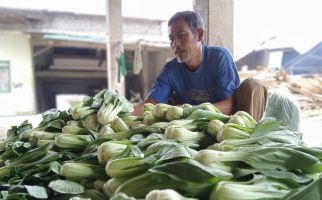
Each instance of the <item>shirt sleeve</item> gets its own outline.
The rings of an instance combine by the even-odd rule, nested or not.
[[[239,86],[240,82],[239,76],[237,70],[237,68],[229,51],[225,49],[223,49],[223,51],[219,54],[218,59],[218,66],[216,69],[216,84],[218,89],[216,90],[215,94],[216,98],[216,102],[221,101],[228,97],[233,96],[233,95],[235,91]]]
[[[159,103],[168,103],[170,97],[173,92],[169,78],[168,71],[166,67],[165,66],[156,79],[156,80],[149,92],[148,97],[149,98],[153,99]]]

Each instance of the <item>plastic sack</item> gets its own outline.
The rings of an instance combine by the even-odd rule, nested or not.
[[[275,89],[269,97],[267,103],[266,110],[264,114],[264,118],[271,117],[276,118],[276,119],[281,121],[283,125],[294,131],[298,131],[299,130],[300,118],[300,109],[298,103],[295,98],[286,87],[280,87],[282,88]]]

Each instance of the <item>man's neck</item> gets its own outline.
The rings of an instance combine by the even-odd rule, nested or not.
[[[194,71],[199,67],[202,62],[203,56],[202,46],[200,46],[200,47],[193,58],[188,62],[186,63],[186,67],[187,66],[189,70]]]

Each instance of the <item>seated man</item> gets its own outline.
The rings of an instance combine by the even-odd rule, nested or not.
[[[204,35],[203,21],[199,14],[193,11],[179,12],[172,16],[168,22],[168,26],[170,43],[176,57],[168,62],[164,67],[158,76],[148,95],[148,99],[139,104],[135,109],[134,114],[138,115],[144,103],[169,103],[170,98],[175,94],[175,104],[179,104],[188,103],[192,105],[197,105],[204,102],[211,102],[224,113],[229,115],[239,110],[243,110],[249,112],[257,121],[262,117],[266,103],[267,91],[265,87],[260,84],[260,82],[253,79],[249,79],[245,81],[240,85],[240,81],[236,66],[229,51],[222,47],[201,45]],[[243,90],[251,90],[247,92]]]

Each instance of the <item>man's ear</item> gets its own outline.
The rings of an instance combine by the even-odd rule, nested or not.
[[[202,41],[204,36],[204,29],[200,28],[198,28],[197,31],[198,37],[198,41]]]

